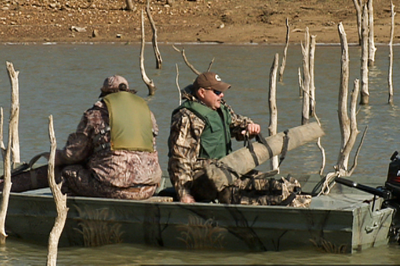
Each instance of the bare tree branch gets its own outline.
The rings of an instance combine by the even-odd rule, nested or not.
[[[173,45],[174,50],[175,50],[180,53],[181,53],[182,57],[183,57],[184,61],[186,64],[196,75],[200,75],[202,73],[196,69],[195,68],[192,64],[191,65],[187,59],[185,52],[185,50],[184,49],[180,50]]]
[[[149,4],[149,2],[151,1],[147,0],[147,6],[146,11],[148,18],[150,22],[153,33],[152,41],[154,53],[156,58],[156,67],[157,69],[161,69],[162,67],[162,59],[161,54],[158,47],[157,38],[157,29],[154,21],[151,14]]]
[[[177,73],[176,78],[176,84],[178,89],[179,97],[179,107],[181,104],[181,98],[182,100],[181,90],[179,84],[179,71],[177,63],[176,65],[176,69]]]
[[[289,42],[290,27],[289,25],[288,18],[286,18],[286,29],[287,27],[286,36],[286,43],[284,48],[282,62],[279,72],[279,81],[282,82],[283,80],[283,76],[286,64],[287,50],[288,50]]]
[[[156,88],[154,82],[150,79],[148,77],[145,71],[144,60],[145,37],[144,20],[143,9],[141,12],[141,22],[142,38],[141,43],[140,62],[140,66],[141,74],[142,78],[148,89],[148,95],[154,95],[156,90]]]

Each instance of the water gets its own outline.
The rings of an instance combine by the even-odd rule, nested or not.
[[[12,62],[19,75],[20,101],[20,130],[21,161],[28,161],[36,154],[50,149],[48,134],[48,117],[52,114],[58,147],[62,148],[69,133],[74,131],[84,110],[90,107],[97,99],[102,82],[107,76],[118,74],[127,78],[131,88],[138,90],[138,95],[146,98],[157,119],[160,130],[158,145],[161,166],[166,171],[167,159],[167,142],[171,112],[179,103],[176,81],[178,68],[179,73],[178,80],[181,88],[191,83],[196,76],[184,63],[181,54],[175,51],[171,45],[162,45],[160,49],[163,59],[163,69],[155,70],[155,61],[151,46],[146,45],[145,58],[146,73],[155,83],[158,89],[154,97],[147,98],[147,88],[141,79],[139,64],[140,45],[134,44],[84,44],[61,44],[57,45],[3,45],[0,49],[0,62]],[[392,264],[399,264],[399,246],[393,245],[370,249],[366,252],[349,255],[325,254],[313,249],[304,249],[280,252],[256,253],[238,253],[205,251],[199,252],[169,250],[126,244],[95,248],[60,248],[58,255],[58,265],[111,265],[154,264]],[[237,113],[251,117],[254,121],[262,125],[263,135],[268,136],[267,126],[269,122],[268,99],[269,73],[275,53],[282,55],[283,46],[251,45],[175,45],[180,49],[184,48],[189,61],[200,71],[206,71],[213,57],[212,70],[220,74],[223,80],[232,84],[231,90],[227,92],[225,98]],[[358,165],[352,176],[362,178],[368,176],[382,184],[385,180],[390,156],[398,147],[398,125],[400,96],[397,92],[400,85],[399,68],[400,47],[394,47],[394,106],[387,105],[388,46],[378,46],[375,65],[370,72],[370,105],[360,106],[357,118],[360,132],[368,125],[368,131],[358,159]],[[337,114],[340,67],[340,46],[317,46],[315,58],[315,77],[317,112],[326,134],[321,142],[326,152],[326,174],[336,162],[341,142]],[[278,132],[301,124],[301,101],[298,90],[298,69],[302,63],[301,46],[290,45],[283,82],[277,84]],[[46,258],[46,247],[38,246],[9,239],[6,246],[0,250],[0,265],[44,265]],[[282,174],[301,174],[318,173],[321,162],[320,152],[313,142],[289,152],[281,166]],[[7,142],[7,126],[10,102],[10,88],[8,74],[4,63],[4,70],[0,72],[0,106],[4,108],[5,122],[5,142]],[[353,89],[353,80],[360,77],[360,47],[350,47],[350,69],[349,88]],[[259,168],[268,169],[269,165],[265,164]],[[237,143],[234,148],[240,148],[243,144]]]

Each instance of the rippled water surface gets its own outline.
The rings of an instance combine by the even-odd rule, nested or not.
[[[162,168],[166,171],[169,123],[172,110],[178,106],[177,69],[179,86],[183,88],[194,80],[195,75],[184,63],[180,53],[176,52],[171,45],[162,45],[160,49],[163,59],[163,69],[155,70],[155,61],[151,46],[146,45],[145,60],[147,74],[155,83],[158,89],[154,97],[147,98],[147,89],[141,78],[139,67],[140,45],[132,44],[61,45],[5,45],[0,48],[0,62],[5,63],[0,75],[0,105],[4,110],[6,125],[9,117],[10,87],[5,62],[12,62],[19,73],[20,103],[20,129],[21,161],[27,161],[38,153],[49,150],[48,127],[48,116],[53,115],[58,148],[62,148],[69,133],[74,131],[83,112],[97,100],[102,82],[107,76],[118,74],[127,78],[131,88],[138,90],[138,95],[146,98],[157,119],[160,130],[158,146]],[[399,246],[390,245],[351,255],[338,255],[322,253],[313,249],[278,252],[250,253],[237,253],[205,251],[199,252],[169,250],[130,245],[113,245],[99,248],[60,248],[58,258],[58,265],[117,265],[146,264],[382,264],[400,264]],[[269,75],[275,53],[282,55],[283,46],[249,45],[244,46],[204,45],[176,45],[180,49],[184,48],[189,61],[200,71],[206,71],[213,57],[212,70],[219,73],[223,80],[232,84],[231,90],[227,92],[225,98],[236,112],[250,117],[262,126],[264,137],[268,135],[267,127],[269,122],[268,99]],[[399,71],[400,47],[394,47],[394,86],[395,94],[393,106],[387,104],[388,46],[378,46],[375,66],[371,68],[369,80],[370,105],[359,107],[358,117],[358,127],[361,132],[368,126],[367,135],[359,156],[358,165],[353,175],[358,177],[369,176],[383,183],[386,177],[390,155],[399,147],[399,94],[400,82]],[[326,134],[321,142],[326,152],[326,172],[331,170],[337,159],[341,141],[337,118],[340,65],[340,46],[317,46],[315,60],[315,77],[317,112]],[[289,49],[283,82],[277,84],[278,132],[301,124],[301,101],[298,88],[298,69],[302,63],[301,47],[293,45]],[[47,248],[9,239],[0,252],[0,265],[45,265]],[[282,174],[317,173],[322,162],[318,148],[312,143],[289,152],[281,167]],[[350,79],[349,88],[353,89],[353,80],[360,77],[360,51],[358,47],[350,47]],[[240,148],[243,144],[238,143],[234,148]],[[266,163],[262,169],[270,167]]]

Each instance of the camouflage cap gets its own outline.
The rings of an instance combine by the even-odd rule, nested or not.
[[[101,93],[99,97],[102,97],[110,93],[112,93],[120,91],[126,91],[134,93],[137,91],[133,90],[129,90],[129,86],[128,81],[123,77],[118,75],[114,75],[109,77],[104,80],[103,85],[101,89]]]

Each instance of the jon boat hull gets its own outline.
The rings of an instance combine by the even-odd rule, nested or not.
[[[116,243],[138,243],[170,248],[199,249],[225,249],[229,250],[274,251],[287,250],[316,244],[330,252],[353,252],[388,243],[388,235],[393,213],[392,209],[380,209],[383,200],[379,198],[373,203],[373,196],[362,192],[358,194],[343,194],[337,193],[313,198],[310,208],[298,208],[275,206],[253,206],[200,203],[190,204],[182,204],[178,202],[159,202],[107,199],[83,197],[68,197],[67,203],[69,208],[68,217],[59,244],[61,246],[92,246]],[[44,189],[25,193],[11,193],[6,223],[6,228],[8,235],[46,245],[57,214],[54,201],[49,190]]]

